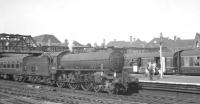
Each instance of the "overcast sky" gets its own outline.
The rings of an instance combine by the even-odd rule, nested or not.
[[[155,37],[159,37],[159,33],[162,32],[165,37],[173,38],[175,35],[184,39],[194,39],[196,32],[200,32],[200,0],[0,0],[0,33],[9,33],[35,36],[43,34],[51,34],[55,35],[58,39],[64,42],[64,39],[68,39],[70,43],[75,40],[83,44],[89,43],[94,44],[96,41],[99,46],[105,37],[107,43],[115,39],[129,41],[129,36],[133,35],[132,36],[136,38],[140,38],[142,40],[149,41]]]

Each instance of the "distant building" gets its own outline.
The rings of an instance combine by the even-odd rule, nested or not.
[[[181,50],[192,48],[194,47],[194,40],[192,39],[186,39],[182,40],[179,38],[175,36],[174,35],[174,39],[173,40],[165,37],[162,38],[162,42],[160,38],[155,38],[151,40],[148,44],[146,44],[145,48],[152,48],[159,47],[161,41],[163,47],[167,49],[164,51],[168,51],[175,52]]]
[[[69,50],[69,48],[65,43],[61,43],[54,35],[46,34],[42,35],[41,35],[33,37],[33,38],[36,42],[36,43],[41,45],[43,49],[43,51],[47,52],[45,51],[54,51],[54,52],[58,51],[62,51]]]
[[[143,47],[147,44],[146,43],[145,41],[140,41],[142,40],[139,39],[132,41],[133,40],[129,41],[112,41],[107,44],[107,47],[112,47],[123,48],[136,47]]]
[[[126,54],[127,53],[146,53],[153,52],[157,52],[159,51],[159,47],[155,46],[146,47],[147,43],[145,41],[141,41],[140,39],[135,40],[134,38],[133,41],[131,36],[130,41],[112,41],[107,44],[107,48],[108,47],[123,48]],[[165,47],[162,48],[167,51],[169,50]]]

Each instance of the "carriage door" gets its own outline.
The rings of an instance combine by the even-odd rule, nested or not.
[[[174,55],[173,60],[173,66],[176,74],[179,74],[180,73],[181,61],[180,52],[176,52]]]

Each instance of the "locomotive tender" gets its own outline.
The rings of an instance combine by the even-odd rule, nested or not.
[[[18,81],[24,81],[36,83],[56,84],[59,87],[68,87],[72,89],[77,89],[81,88],[86,91],[90,90],[94,90],[95,92],[104,91],[111,93],[127,92],[126,93],[138,92],[140,87],[137,78],[131,78],[125,70],[123,70],[124,62],[124,58],[123,54],[119,51],[115,50],[103,50],[105,51],[92,52],[75,54],[71,54],[67,51],[59,52],[47,52],[39,56],[15,54],[16,55],[2,55],[0,59],[0,74],[2,78],[8,79],[12,79]]]

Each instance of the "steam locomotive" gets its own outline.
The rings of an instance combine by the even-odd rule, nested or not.
[[[71,89],[78,89],[82,88],[85,91],[92,90],[96,92],[103,91],[114,94],[125,93],[129,93],[138,92],[141,87],[140,86],[137,78],[133,78],[129,76],[127,71],[123,70],[124,62],[124,54],[117,50],[105,50],[103,51],[93,52],[74,54],[72,54],[66,51],[58,52],[46,52],[43,54],[38,56],[23,54],[2,54],[0,58],[0,77],[6,79],[12,79],[16,81],[24,81],[34,83],[43,83],[51,85],[56,85],[59,87],[67,87]]]

